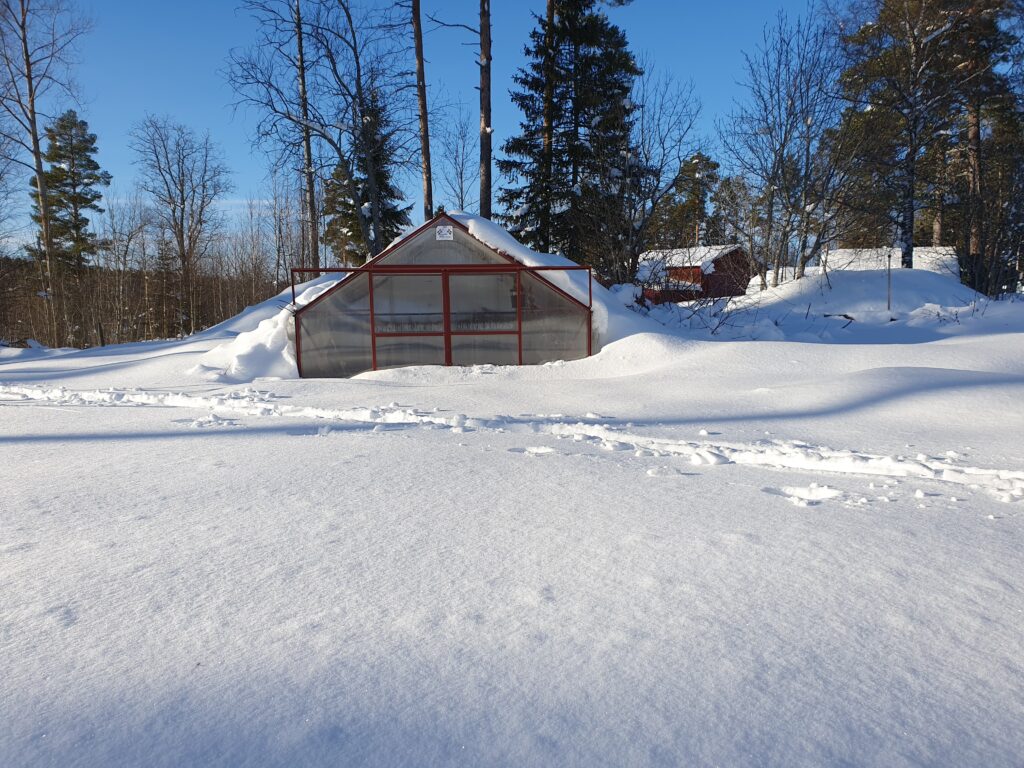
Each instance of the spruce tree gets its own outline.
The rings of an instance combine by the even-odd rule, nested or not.
[[[650,241],[659,248],[676,248],[704,244],[712,244],[721,237],[721,227],[709,228],[710,216],[708,207],[719,181],[719,164],[702,152],[698,152],[689,161],[682,164],[677,181],[671,193],[662,200],[653,217],[650,233]]]
[[[111,175],[101,169],[95,158],[97,136],[89,132],[87,123],[78,117],[75,111],[69,110],[58,117],[45,131],[48,144],[44,159],[50,166],[44,173],[54,259],[61,265],[79,274],[89,263],[101,246],[96,235],[89,230],[90,221],[86,213],[103,213],[99,204],[103,194],[97,187],[109,186]],[[37,186],[34,177],[32,181],[33,221],[40,225]]]
[[[328,220],[325,228],[323,240],[330,248],[338,263],[361,264],[374,255],[372,245],[364,240],[360,223],[361,216],[369,232],[373,225],[369,211],[372,205],[368,172],[370,164],[374,169],[381,225],[381,231],[376,234],[375,241],[384,247],[398,236],[410,222],[411,205],[403,206],[401,193],[395,185],[392,175],[395,162],[395,132],[378,92],[371,91],[364,114],[364,134],[370,147],[370,163],[365,153],[355,153],[357,168],[352,178],[346,166],[340,162],[325,183],[323,211]]]
[[[623,207],[615,204],[631,174],[629,138],[634,107],[629,98],[634,79],[641,72],[627,45],[625,34],[599,9],[597,0],[566,0],[558,3],[551,20],[539,17],[525,52],[530,62],[513,77],[518,88],[510,96],[523,114],[520,133],[507,141],[503,148],[506,157],[498,161],[499,168],[512,183],[498,194],[507,211],[506,222],[523,241],[540,251],[560,251],[575,260],[598,264],[601,250],[592,240],[595,222],[613,230],[623,225],[609,220]],[[546,153],[545,139],[551,143]]]

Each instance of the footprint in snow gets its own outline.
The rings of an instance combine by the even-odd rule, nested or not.
[[[65,628],[69,628],[77,623],[78,619],[77,611],[73,607],[65,605],[54,606],[45,611],[45,615],[52,616],[62,624]]]
[[[699,476],[699,473],[682,471],[673,467],[660,466],[654,468],[648,469],[646,473],[648,477],[677,477],[684,476],[686,477]]]
[[[808,486],[785,486],[781,488],[773,488],[769,487],[763,488],[763,492],[784,497],[796,506],[802,507],[815,506],[822,502],[839,498],[843,495],[842,491],[828,486],[812,483]]]
[[[533,456],[547,455],[555,453],[554,449],[546,446],[532,446],[524,448],[509,448],[509,452]]]
[[[218,416],[215,414],[211,413],[207,415],[194,420],[189,424],[193,428],[213,428],[238,426],[237,420]]]

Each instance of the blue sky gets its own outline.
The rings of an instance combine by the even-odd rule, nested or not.
[[[148,0],[82,0],[82,7],[93,19],[94,27],[82,44],[77,79],[82,95],[82,112],[99,138],[100,162],[115,177],[115,190],[130,189],[135,173],[127,143],[130,127],[147,113],[166,114],[198,130],[207,130],[220,146],[234,174],[235,198],[261,196],[265,172],[264,157],[249,146],[255,115],[231,108],[235,98],[223,75],[230,49],[248,44],[255,34],[252,21],[236,9],[236,0],[177,0],[171,3]],[[625,29],[632,49],[681,80],[692,80],[704,108],[698,130],[713,143],[715,120],[727,113],[734,98],[741,97],[742,51],[752,49],[760,40],[763,28],[781,8],[796,16],[804,11],[807,0],[723,0],[709,3],[678,0],[636,0],[629,6],[608,11],[614,22]],[[523,63],[523,46],[534,23],[533,12],[543,12],[544,1],[492,0],[494,65],[492,74],[495,148],[517,128],[519,116],[507,96],[514,70]],[[466,104],[472,114],[476,108],[476,69],[467,34],[451,30],[435,30],[426,34],[427,75],[433,95]],[[423,12],[474,23],[478,0],[422,0]],[[405,185],[413,202],[418,182],[412,178]]]

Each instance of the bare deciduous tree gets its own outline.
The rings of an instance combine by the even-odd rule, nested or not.
[[[374,110],[386,109],[399,129],[386,136],[389,150],[397,154],[384,161],[407,168],[415,154],[415,111],[407,106],[413,90],[413,79],[401,65],[405,54],[394,32],[396,25],[392,16],[358,8],[349,0],[309,0],[302,21],[306,46],[307,116],[303,116],[292,77],[284,75],[290,55],[278,21],[270,20],[270,32],[254,50],[233,54],[230,78],[243,103],[258,108],[262,115],[257,127],[258,140],[294,146],[299,128],[306,129],[325,150],[320,165],[328,177],[339,167],[351,201],[368,198],[365,206],[358,204],[358,234],[369,254],[377,254],[385,245],[382,224],[388,192],[379,186],[382,140],[377,131],[380,121],[372,118]]]
[[[164,235],[176,261],[180,282],[178,294],[178,324],[180,334],[193,333],[197,328],[197,266],[205,254],[219,223],[219,213],[215,204],[231,187],[228,170],[208,134],[198,135],[192,130],[167,118],[150,116],[133,128],[131,144],[140,173],[140,188],[151,197],[154,218]]]
[[[479,73],[479,102],[480,108],[479,131],[479,215],[490,220],[492,214],[492,147],[493,137],[491,91],[491,73],[492,61],[490,0],[480,0],[479,13],[479,25],[475,27],[464,23],[445,21],[430,15],[431,22],[443,27],[464,29],[476,37],[479,43],[478,59]]]
[[[762,44],[753,54],[746,55],[744,87],[748,95],[719,127],[733,172],[748,184],[755,212],[756,226],[747,225],[746,239],[758,266],[763,288],[767,286],[767,268],[772,267],[771,285],[778,285],[788,264],[796,264],[796,277],[801,277],[807,264],[841,234],[840,203],[854,153],[854,135],[842,126],[842,102],[839,85],[842,63],[832,32],[812,12],[810,18],[791,22],[781,13],[774,24],[765,28]]]
[[[315,62],[307,54],[309,30],[302,8],[309,4],[301,0],[244,0],[243,7],[257,22],[258,34],[256,42],[249,49],[232,51],[229,79],[244,104],[255,106],[264,113],[257,125],[255,141],[273,154],[275,168],[295,164],[300,170],[303,200],[306,264],[316,267],[320,265],[320,217],[317,202],[317,169],[315,139],[323,138],[316,129],[319,118],[314,106],[316,95],[311,89]]]
[[[440,185],[449,208],[467,211],[477,202],[475,187],[478,181],[479,165],[477,160],[475,126],[469,113],[460,107],[458,111],[453,114],[449,111],[449,119],[443,123],[439,135],[439,141],[442,152],[440,162]]]
[[[5,118],[0,124],[7,150],[16,150],[6,158],[24,166],[35,176],[40,220],[41,249],[44,257],[44,291],[49,300],[52,342],[63,341],[63,333],[58,327],[59,312],[56,305],[59,300],[54,291],[53,243],[50,228],[50,214],[44,174],[41,120],[45,118],[44,106],[55,98],[71,95],[69,67],[77,41],[88,29],[88,25],[65,0],[0,0],[0,113]]]
[[[145,268],[145,241],[151,213],[138,189],[123,199],[114,193],[107,197],[105,214],[100,226],[100,237],[104,247],[100,254],[99,266],[108,276],[106,290],[94,291],[91,308],[95,313],[92,324],[100,330],[103,341],[117,343],[132,341],[138,338],[137,320],[140,316],[148,320],[146,301],[145,281],[141,292],[135,289],[137,273]],[[147,326],[142,332],[151,331]],[[151,338],[148,333],[142,338]]]
[[[644,73],[636,79],[631,97],[634,109],[629,148],[621,178],[633,180],[624,189],[624,216],[629,225],[614,267],[608,272],[624,283],[636,274],[640,254],[648,249],[648,230],[659,205],[677,184],[683,163],[691,157],[696,148],[692,132],[702,107],[694,94],[692,83],[679,84],[670,76],[656,73],[651,62],[640,62]]]

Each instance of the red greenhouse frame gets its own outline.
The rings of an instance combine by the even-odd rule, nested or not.
[[[468,233],[466,226],[443,214],[423,225],[401,241],[393,245],[362,267],[291,268],[292,298],[294,306],[297,277],[335,273],[347,276],[312,301],[294,311],[295,325],[295,348],[298,371],[302,377],[301,317],[303,313],[358,276],[364,274],[368,276],[369,327],[372,370],[378,370],[377,339],[383,338],[431,337],[443,338],[445,366],[452,366],[452,339],[462,336],[515,336],[517,340],[518,364],[523,365],[523,306],[522,277],[524,273],[535,275],[544,285],[587,312],[586,355],[592,355],[593,315],[592,269],[582,265],[548,266],[527,266],[486,244],[481,243],[507,262],[503,264],[451,264],[437,265],[385,264],[380,262],[404,242],[444,218]],[[378,331],[374,297],[374,277],[383,276],[439,276],[442,290],[442,307],[443,327],[437,331]],[[515,275],[515,329],[505,330],[458,330],[452,328],[451,297],[450,281],[452,276],[473,275],[501,275]],[[586,304],[543,276],[547,272],[576,272],[587,272],[588,295]]]

